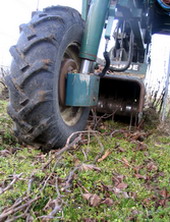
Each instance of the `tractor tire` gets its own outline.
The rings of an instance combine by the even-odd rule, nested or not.
[[[22,141],[29,144],[38,144],[42,149],[46,151],[64,146],[69,136],[74,132],[83,130],[87,121],[89,113],[89,108],[71,107],[64,106],[65,94],[66,74],[71,71],[75,70],[79,70],[80,60],[78,56],[84,27],[84,24],[79,13],[74,9],[68,7],[54,6],[45,9],[41,12],[36,12],[29,23],[20,26],[21,34],[16,46],[10,47],[10,52],[13,57],[11,68],[11,73],[6,79],[10,94],[10,102],[8,108],[8,112],[15,123],[15,135]]]

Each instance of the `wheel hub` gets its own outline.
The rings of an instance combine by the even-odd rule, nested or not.
[[[63,120],[68,126],[74,126],[79,120],[81,116],[82,112],[82,108],[78,107],[70,107],[65,105],[66,87],[67,73],[72,72],[78,69],[76,62],[72,59],[64,59],[62,62],[60,71],[59,86],[59,97],[60,113]]]
[[[59,86],[59,99],[60,105],[65,106],[65,97],[66,85],[67,73],[72,72],[76,69],[77,69],[77,66],[74,60],[70,59],[64,59],[64,60],[61,65],[60,73]]]

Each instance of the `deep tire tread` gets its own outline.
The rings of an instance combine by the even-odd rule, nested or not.
[[[54,45],[54,46],[56,45],[55,36],[53,34],[49,36],[49,34],[47,33],[45,34],[40,35],[42,36],[38,36],[34,38],[27,42],[27,43],[23,49],[22,48],[22,53],[25,54],[33,47],[39,43],[44,42],[48,42]]]
[[[38,106],[42,103],[44,103],[48,101],[51,101],[52,100],[51,96],[51,92],[49,91],[44,92],[46,91],[39,91],[39,94],[37,94],[32,98],[34,99],[29,100],[25,106],[18,112],[18,116],[20,119],[24,119],[29,116],[29,113],[33,111]]]
[[[46,130],[49,128],[52,122],[52,117],[44,119],[39,123],[40,124],[36,127],[35,127],[33,131],[27,133],[27,135],[23,135],[22,137],[24,138],[24,141],[29,143],[30,141],[34,141],[35,139],[36,138],[40,135]]]
[[[32,26],[35,27],[38,25],[40,25],[42,23],[52,21],[59,22],[63,24],[65,24],[62,17],[60,16],[51,15],[49,16],[46,14],[44,14],[43,17],[40,15],[39,14],[39,19],[31,23]]]
[[[29,25],[31,26],[25,25],[27,24],[24,24],[20,25],[20,32],[24,32],[27,37],[28,40],[30,40],[36,37],[36,33],[34,28],[32,27],[34,26]]]
[[[51,63],[53,63],[49,60],[44,60],[40,61],[35,61],[32,65],[32,66],[27,69],[23,75],[18,77],[15,81],[16,84],[21,88],[23,88],[24,83],[29,79],[27,78],[29,78],[36,73],[42,70],[49,71],[50,71],[50,67],[49,69]]]
[[[21,127],[23,132],[26,134],[30,131],[31,131],[33,127],[29,124],[22,120],[23,119],[19,117],[21,116],[15,111],[11,105],[9,105],[7,109],[8,114],[9,114],[16,124]]]
[[[10,48],[10,52],[13,57],[17,63],[20,69],[20,70],[24,70],[25,68],[29,66],[27,62],[26,62],[24,58],[24,54],[18,50],[16,46],[13,46]]]
[[[51,57],[47,59],[47,56],[40,56],[36,58],[32,52],[39,51],[43,46],[48,52],[48,48],[53,47],[55,53],[56,53],[63,36],[72,24],[79,25],[83,30],[83,22],[79,13],[75,10],[68,7],[56,7],[47,8],[42,12],[36,12],[29,24],[23,24],[20,26],[21,36],[21,40],[18,41],[17,45],[10,48],[10,52],[14,59],[13,73],[7,77],[7,84],[10,91],[10,96],[11,102],[8,108],[8,112],[16,124],[16,128],[15,133],[20,140],[31,144],[36,143],[40,144],[46,150],[62,146],[64,142],[57,142],[63,139],[61,133],[56,130],[56,117],[53,115],[52,106],[48,107],[50,102],[54,100],[53,96],[53,84],[55,64],[55,58],[51,59]],[[33,87],[33,93],[29,88],[29,86]],[[49,33],[47,27],[49,26],[51,31]],[[44,118],[42,118],[42,112],[44,112]],[[22,38],[25,38],[24,43],[22,42]],[[47,110],[45,109],[45,105],[47,106]],[[36,119],[40,116],[40,119]]]

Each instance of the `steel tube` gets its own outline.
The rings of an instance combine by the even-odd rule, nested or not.
[[[93,62],[89,60],[84,59],[86,60],[83,60],[81,64],[80,73],[85,74],[87,74],[91,72],[92,70]]]

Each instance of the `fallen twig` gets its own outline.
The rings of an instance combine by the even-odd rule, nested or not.
[[[75,135],[79,133],[80,134],[83,132],[87,132],[85,131],[79,131],[81,132],[76,132],[70,135],[68,139],[67,140],[66,145],[60,150],[56,152],[55,156],[57,159],[58,160],[64,152],[68,150],[77,143],[81,140],[81,135],[80,135],[76,138],[70,143],[71,138]],[[48,177],[46,178],[43,185],[41,189],[41,191],[45,189],[43,188],[45,188],[47,183],[51,177],[54,171],[55,170],[58,163],[58,161],[56,161],[52,170]],[[54,159],[52,157],[49,162],[50,162]]]
[[[96,129],[101,120],[111,118],[109,117],[114,117],[114,116],[117,111],[118,110],[116,110],[110,114],[108,114],[106,113],[98,118],[95,111],[92,109],[93,120],[94,124],[93,129]]]
[[[56,156],[57,158],[63,154],[63,153],[71,148],[80,141],[82,140],[82,134],[88,134],[88,136],[90,132],[91,133],[95,135],[96,135],[96,133],[97,131],[86,130],[84,131],[78,131],[71,134],[67,140],[66,144],[63,148],[56,152]],[[74,136],[78,135],[79,133],[79,136],[74,139],[70,144],[70,142]]]
[[[76,144],[81,140],[81,135],[83,132],[87,132],[85,131],[81,131],[79,132],[75,132],[71,134],[67,140],[66,145],[60,150],[56,152],[56,157],[58,157],[64,153],[64,152],[68,150]],[[70,140],[73,139],[71,138],[77,134],[81,134],[77,137],[70,143]]]
[[[10,219],[6,220],[6,222],[13,222],[14,220],[14,222],[23,217],[24,217],[28,216],[24,213],[22,214],[21,214]]]
[[[48,215],[49,217],[56,216],[54,215],[62,209],[62,202],[60,198],[58,198],[57,197],[56,202],[54,209],[50,212],[50,214]]]
[[[112,134],[111,132],[110,137],[113,137],[116,133],[120,133],[124,134],[125,132],[125,130],[121,130],[123,129],[119,130],[116,130],[112,131]]]
[[[112,152],[111,150],[105,150],[107,151],[103,154],[105,155],[101,155],[103,156],[96,161],[99,162],[100,162],[106,159]]]
[[[61,221],[60,220],[62,221],[63,218],[61,217],[49,216],[50,215],[45,216],[47,215],[43,216],[41,216],[36,219],[45,219],[41,221],[46,221],[54,219]]]
[[[117,159],[118,158],[113,158],[114,160],[124,164],[124,165],[133,169],[134,167],[130,165],[126,159],[124,157],[123,160]]]
[[[89,191],[82,185],[80,181],[76,181],[77,185],[85,191],[85,193],[89,193]],[[83,194],[82,190],[81,193],[82,194]]]
[[[28,183],[27,194],[29,195],[31,191],[32,184],[34,180],[34,173],[32,173],[30,179],[29,178]]]
[[[69,175],[68,175],[66,180],[65,187],[61,189],[63,190],[61,191],[70,192],[69,189],[71,187],[73,179],[74,179],[74,175],[77,170],[79,170],[79,168],[80,168],[82,164],[81,164],[77,166],[71,171],[70,171]]]
[[[20,206],[15,208],[12,208],[11,206],[10,210],[7,209],[4,213],[3,211],[1,215],[0,213],[0,221],[2,221],[8,217],[8,216],[13,214],[22,210],[33,203],[39,199],[40,199],[40,195],[39,197],[37,197]]]
[[[12,206],[7,208],[7,211],[13,210],[12,209],[17,207],[23,202],[27,200],[29,200],[27,199],[31,196],[25,196],[27,197],[17,199],[13,205]],[[3,211],[6,212],[6,209]]]
[[[60,197],[61,196],[60,191],[58,185],[58,177],[56,177],[56,181],[55,186],[58,197]]]
[[[14,179],[12,180],[10,184],[6,185],[8,186],[3,189],[0,189],[0,196],[2,194],[11,188],[16,181],[19,180],[19,179],[22,175],[24,173],[22,173],[14,175]]]

